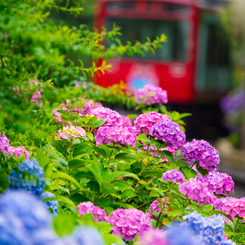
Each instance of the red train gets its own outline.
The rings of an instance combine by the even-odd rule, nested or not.
[[[163,43],[163,49],[157,49],[155,55],[148,51],[145,58],[138,54],[133,57],[124,56],[120,59],[115,59],[110,61],[111,66],[111,72],[108,72],[104,75],[95,77],[95,82],[99,85],[106,87],[118,83],[122,80],[126,83],[131,90],[138,89],[149,83],[157,85],[167,90],[170,104],[192,105],[193,109],[183,108],[192,112],[197,104],[202,105],[217,106],[220,99],[232,86],[233,82],[231,56],[231,49],[228,36],[223,29],[219,12],[220,4],[213,0],[102,0],[98,0],[95,18],[95,25],[100,31],[102,26],[106,27],[109,32],[112,28],[113,23],[121,27],[122,36],[117,36],[124,45],[128,40],[133,44],[136,40],[142,43],[146,41],[147,36],[152,40],[163,33],[167,36],[167,42]],[[210,114],[210,106],[206,109],[197,109],[198,111],[205,110]]]

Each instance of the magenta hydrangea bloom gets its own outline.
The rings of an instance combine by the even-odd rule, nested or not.
[[[106,212],[102,209],[96,206],[92,203],[88,201],[89,202],[84,202],[79,204],[77,207],[77,209],[80,215],[82,216],[87,213],[89,213],[93,214],[95,223],[96,222],[102,222],[106,221]]]
[[[137,104],[141,104],[141,103],[149,105],[154,104],[158,104],[160,105],[168,102],[167,93],[167,91],[161,88],[151,84],[147,84],[142,88],[137,90],[136,94],[135,95]]]
[[[245,217],[245,200],[241,198],[241,199],[230,197],[226,197],[228,198],[223,198],[223,205],[221,210],[226,214],[230,215],[234,220],[236,216],[243,217]]]
[[[150,131],[153,125],[157,122],[163,120],[169,121],[172,120],[170,117],[165,114],[163,115],[159,113],[155,112],[148,112],[150,113],[142,114],[134,120],[134,127],[135,125],[136,129],[143,133],[147,135],[150,134]]]
[[[25,149],[25,147],[21,146],[17,147],[14,147],[10,146],[9,148],[9,152],[11,156],[14,155],[19,157],[23,157],[23,156],[27,159],[29,160],[30,159],[30,155],[29,151]]]
[[[209,174],[204,177],[201,175],[199,173],[198,178],[198,179],[202,181],[207,183],[209,189],[217,194],[222,194],[227,195],[234,191],[234,182],[231,177],[227,174],[225,173],[213,172],[209,172]]]
[[[134,147],[136,142],[136,138],[139,134],[137,130],[133,127],[124,128],[116,127],[103,127],[103,126],[98,129],[98,130],[95,137],[96,143],[96,145],[105,144],[115,143],[117,145],[128,145],[132,147]]]
[[[193,139],[191,142],[187,142],[183,147],[182,150],[182,154],[185,159],[190,163],[193,161],[198,161],[201,167],[211,172],[215,171],[218,169],[217,167],[220,162],[219,156],[219,152],[206,141]]]
[[[166,204],[169,203],[168,200],[168,198],[166,197],[161,199],[163,202],[164,203],[159,204],[158,200],[154,200],[150,207],[149,206],[150,213],[154,213],[155,212],[160,213],[161,211],[160,207],[158,206],[161,205],[162,208],[165,208]],[[165,206],[164,205],[165,203]]]
[[[183,173],[176,169],[172,169],[174,170],[169,170],[164,173],[163,172],[162,179],[165,181],[170,181],[174,183],[178,183],[176,182],[183,183],[184,181],[184,177]]]
[[[8,155],[10,154],[9,149],[9,141],[7,137],[5,135],[3,131],[2,136],[0,131],[0,152],[6,153]]]
[[[166,233],[161,229],[151,229],[144,233],[137,242],[137,245],[169,245],[169,241],[167,240]]]
[[[213,203],[213,199],[214,195],[213,194],[209,189],[206,183],[201,182],[201,181],[196,178],[192,178],[189,180],[179,185],[179,191],[183,194],[187,195],[191,200],[193,200],[199,204],[199,205],[204,204],[206,205],[211,204]]]
[[[140,210],[133,208],[135,209],[118,209],[112,212],[107,218],[107,222],[111,223],[113,226],[112,230],[114,235],[118,235],[123,239],[127,241],[133,241],[135,237],[137,234],[141,235],[146,231],[152,228],[151,222],[149,216]]]
[[[59,139],[60,138],[65,139],[65,140],[78,138],[82,137],[86,139],[86,132],[83,128],[76,126],[78,127],[73,126],[70,122],[70,126],[62,127],[64,128],[59,130],[57,135]]]
[[[122,126],[123,128],[128,127],[132,127],[132,121],[127,117],[123,115],[120,115],[122,120]]]
[[[96,116],[97,116],[98,119],[106,119],[105,124],[104,122],[103,126],[114,127],[121,127],[122,125],[122,121],[121,117],[119,113],[115,111],[105,107],[101,107],[93,109],[92,109],[90,114]]]
[[[184,145],[186,141],[186,137],[185,133],[181,130],[180,126],[176,123],[171,121],[162,120],[155,123],[151,129],[151,130],[150,134],[156,138],[154,139],[158,139],[163,141],[164,143],[165,141],[166,146],[171,146],[177,151]]]

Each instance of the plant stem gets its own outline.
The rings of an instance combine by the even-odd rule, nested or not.
[[[156,198],[152,200],[147,202],[148,203],[145,203],[137,207],[137,209],[138,209],[147,205],[156,200],[158,199]]]

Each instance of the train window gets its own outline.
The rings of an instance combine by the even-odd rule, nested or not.
[[[125,45],[129,40],[133,45],[135,41],[139,41],[142,43],[146,42],[148,36],[152,40],[154,40],[156,36],[160,36],[163,32],[167,37],[167,42],[162,44],[163,48],[157,50],[155,55],[150,52],[145,52],[146,59],[164,60],[171,61],[185,61],[187,58],[187,48],[189,28],[189,21],[179,21],[157,20],[151,20],[131,19],[109,18],[107,21],[107,30],[110,31],[114,23],[121,28],[120,32],[123,34],[121,36],[117,36],[121,41]],[[133,58],[142,58],[142,56],[136,54]],[[107,45],[111,45],[108,42]]]

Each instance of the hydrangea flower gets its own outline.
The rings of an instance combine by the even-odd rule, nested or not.
[[[207,183],[209,189],[217,194],[222,194],[227,195],[234,191],[234,182],[231,177],[227,174],[225,173],[213,172],[209,172],[209,174],[204,177],[203,176],[199,174],[197,178],[203,182]]]
[[[10,156],[14,155],[20,157],[24,157],[29,160],[30,159],[30,155],[29,151],[25,149],[26,148],[22,146],[16,147],[9,146],[9,154]]]
[[[1,135],[1,131],[0,133],[0,152],[6,153],[6,155],[9,155],[10,154],[9,149],[9,141],[7,137],[5,135],[3,131],[2,136]]]
[[[222,241],[219,245],[236,245],[236,243],[231,240],[224,240],[226,241]]]
[[[131,127],[127,128],[111,127],[103,127],[103,126],[98,129],[98,130],[95,137],[96,143],[96,145],[102,144],[106,145],[105,144],[115,143],[117,145],[128,145],[132,147],[134,147],[136,142],[136,138],[139,134],[137,130],[135,128]]]
[[[207,205],[213,203],[213,198],[212,200],[213,194],[209,189],[206,183],[204,183],[199,180],[195,178],[191,178],[190,180],[179,185],[179,191],[183,194],[187,195],[191,200],[193,200],[199,204],[203,204]]]
[[[152,213],[156,212],[160,214],[161,210],[159,206],[162,205],[160,206],[163,208],[161,209],[165,208],[167,203],[169,203],[168,200],[168,198],[166,197],[161,199],[162,201],[162,203],[160,204],[158,201],[159,200],[154,200],[149,208],[150,212],[150,213],[154,214]]]
[[[18,169],[17,172],[14,170],[12,170],[9,176],[8,175],[9,179],[10,186],[9,184],[9,189],[23,189],[33,193],[34,194],[38,196],[39,196],[43,193],[43,189],[45,185],[45,183],[44,172],[42,168],[40,168],[38,163],[35,158],[30,160],[26,160],[18,165]]]
[[[176,182],[183,183],[184,181],[184,177],[183,173],[176,169],[172,169],[174,170],[169,170],[164,173],[163,172],[162,179],[165,181],[170,181],[174,183],[178,183]]]
[[[158,104],[160,105],[168,102],[167,93],[167,91],[162,89],[162,88],[155,86],[151,84],[147,84],[142,88],[137,90],[136,94],[135,95],[136,99],[136,103],[139,104],[141,103],[149,105],[154,104]]]
[[[166,120],[167,121],[172,120],[170,117],[165,114],[163,115],[159,113],[155,112],[151,112],[143,114],[142,114],[134,120],[134,125],[138,131],[143,133],[147,135],[150,134],[150,131],[153,125],[157,122],[162,120]]]
[[[76,127],[71,124],[70,126],[66,126],[59,130],[57,135],[59,139],[60,138],[65,139],[65,140],[78,138],[82,137],[86,139],[86,132],[83,128],[78,126]]]
[[[182,154],[185,159],[190,163],[193,161],[198,161],[201,167],[211,172],[215,171],[218,169],[217,167],[220,162],[219,155],[218,151],[213,147],[206,141],[193,139],[191,142],[187,142],[183,147],[182,150]]]
[[[184,132],[183,132],[178,124],[169,120],[168,121],[164,120],[163,120],[156,122],[151,129],[150,135],[154,136],[156,140],[157,139],[162,140],[164,143],[165,141],[166,146],[171,146],[177,151],[185,144],[186,140],[186,136]]]
[[[149,216],[140,210],[133,208],[135,209],[118,209],[112,212],[107,218],[107,222],[108,222],[114,225],[113,226],[112,230],[114,235],[118,235],[123,239],[127,241],[133,241],[135,237],[137,234],[141,235],[146,231],[152,228],[152,227]]]
[[[102,209],[96,206],[92,203],[88,201],[89,202],[84,202],[79,204],[77,207],[77,209],[80,215],[82,216],[86,213],[90,213],[93,214],[95,223],[96,222],[102,222],[106,221],[106,212]]]
[[[0,196],[0,244],[19,244],[17,245],[37,244],[33,242],[34,237],[43,230],[48,231],[46,230],[51,229],[51,217],[48,211],[40,201],[33,195],[22,190],[9,190],[4,194]]]
[[[96,108],[91,110],[90,114],[97,116],[98,119],[106,119],[105,123],[103,124],[104,128],[105,126],[112,127],[121,127],[122,125],[122,120],[120,114],[117,112],[108,108],[102,107],[98,108]]]
[[[198,236],[203,240],[205,245],[211,245],[218,244],[223,240],[224,234],[223,232],[224,228],[224,222],[222,217],[214,215],[209,217],[203,217],[195,211],[193,213],[189,213],[189,214],[183,217],[183,219],[187,221],[183,224],[189,226],[195,233]]]
[[[245,217],[245,200],[241,198],[241,199],[230,197],[226,197],[228,198],[223,198],[223,202],[222,200],[223,205],[221,210],[225,213],[229,215],[230,215],[234,220],[236,216],[243,217]]]
[[[53,214],[55,217],[58,213],[58,205],[59,205],[58,201],[45,201],[44,204],[45,204],[47,208],[51,208],[53,210]],[[49,197],[55,197],[55,195],[54,194],[49,192],[46,192],[41,194],[41,198],[42,200]]]
[[[122,120],[122,126],[123,128],[128,127],[132,127],[132,121],[127,117],[123,115],[120,115]]]
[[[166,237],[166,233],[162,230],[158,229],[151,229],[147,231],[140,237],[141,238],[137,241],[137,245],[169,245],[169,243]]]

